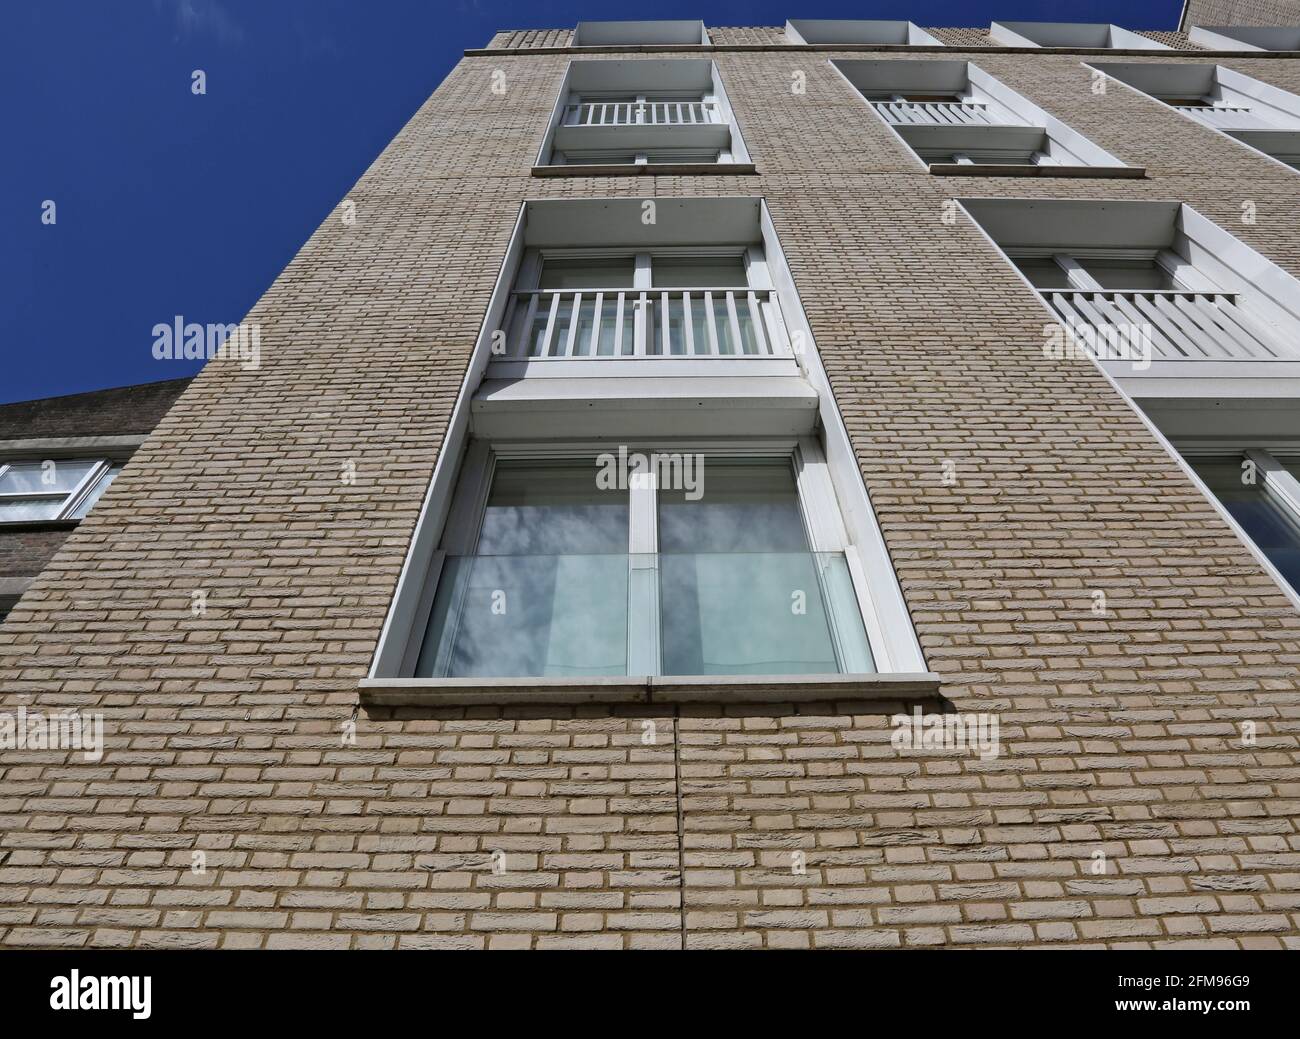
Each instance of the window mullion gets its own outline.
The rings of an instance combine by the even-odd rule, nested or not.
[[[66,496],[64,503],[57,516],[58,519],[65,519],[70,517],[77,509],[101,477],[107,473],[110,464],[100,459],[89,471],[79,484]]]
[[[660,671],[660,657],[657,506],[657,476],[651,463],[647,471],[629,473],[629,533],[628,638],[627,671],[629,675],[657,675]],[[649,463],[652,456],[648,453],[639,457],[645,457]]]
[[[1072,288],[1085,291],[1101,291],[1103,287],[1070,254],[1058,253],[1051,257],[1061,269],[1065,271]]]

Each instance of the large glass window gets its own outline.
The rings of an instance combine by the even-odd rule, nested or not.
[[[757,458],[648,451],[578,460],[498,462],[480,515],[473,553],[445,556],[416,673],[436,677],[560,677],[633,675],[819,674],[872,670],[871,656],[844,552],[815,551],[805,519],[805,503],[792,456]]]
[[[1293,588],[1300,592],[1300,518],[1283,497],[1269,490],[1267,474],[1256,464],[1240,455],[1216,458],[1192,458],[1189,462],[1214,495],[1254,543]],[[1300,464],[1293,462],[1288,466],[1293,482]]]
[[[707,467],[707,492],[694,500],[683,489],[659,492],[659,526],[663,672],[668,675],[830,673],[840,670],[822,598],[818,559],[809,549],[794,476],[789,459],[715,463]]]

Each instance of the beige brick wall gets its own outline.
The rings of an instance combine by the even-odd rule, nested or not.
[[[106,714],[108,750],[97,764],[67,752],[0,754],[0,944],[83,946],[804,946],[1297,944],[1300,934],[1299,614],[1092,365],[1043,360],[1043,308],[972,225],[939,220],[954,194],[1186,200],[1296,275],[1300,273],[1297,176],[1119,86],[1097,98],[1076,56],[983,53],[979,64],[1126,161],[1149,167],[1148,181],[936,178],[923,171],[818,53],[716,53],[759,177],[535,179],[528,175],[567,60],[564,55],[497,54],[464,59],[354,187],[355,226],[330,214],[250,315],[263,326],[264,365],[257,373],[218,363],[203,372],[0,631],[0,708],[74,706]],[[891,705],[692,707],[651,717],[615,708],[359,711],[357,697],[521,199],[647,195],[765,195],[810,319],[929,662],[956,709],[999,714],[1004,752],[998,759],[898,753],[889,745]],[[1300,61],[1244,58],[1226,64],[1287,89],[1300,89]],[[807,72],[807,95],[790,96],[794,68]],[[1239,223],[1244,198],[1257,202],[1258,223]],[[1093,616],[1092,590],[1105,590],[1110,613]],[[191,615],[193,591],[207,591],[206,616]],[[1257,724],[1258,743],[1242,746],[1241,721]],[[496,69],[506,72],[506,96],[489,90]]]
[[[1183,26],[1229,26],[1234,25],[1257,26],[1291,26],[1300,25],[1300,0],[1187,0],[1183,16]]]

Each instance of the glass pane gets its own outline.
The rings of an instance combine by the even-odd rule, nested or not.
[[[751,311],[747,294],[738,294],[735,300],[742,350],[746,354],[758,354],[760,350],[759,343],[756,335]]]
[[[682,355],[686,353],[686,347],[684,323],[683,301],[680,295],[669,297],[669,343],[670,353],[676,355]]]
[[[1262,474],[1255,473],[1255,483],[1243,483],[1243,477],[1249,470],[1243,470],[1240,458],[1189,460],[1195,470],[1225,508],[1293,588],[1300,590],[1300,526],[1289,510],[1279,504],[1264,488]]]
[[[72,513],[73,518],[83,518],[97,502],[111,483],[121,471],[121,466],[113,466],[102,476],[98,480],[78,507]]]
[[[805,552],[809,549],[792,466],[788,459],[738,460],[715,460],[698,456],[684,456],[682,466],[661,466],[658,514],[660,553],[733,552]]]
[[[652,285],[657,288],[712,287],[743,287],[747,285],[745,267],[742,257],[714,257],[702,258],[678,257],[652,258]]]
[[[595,311],[595,298],[584,296],[579,309],[578,318],[578,326],[576,331],[573,352],[573,356],[590,356],[592,352],[592,341],[594,329]],[[565,332],[567,337],[567,325]]]
[[[1136,260],[1113,260],[1079,259],[1080,266],[1105,289],[1131,289],[1172,290],[1178,287],[1169,273],[1152,261]]]
[[[19,522],[44,520],[56,518],[65,501],[62,497],[54,499],[18,499],[0,500],[0,522]]]
[[[481,526],[477,548],[478,555],[546,555],[626,553],[628,548],[628,490],[602,489],[598,484],[599,471],[594,460],[574,463],[504,462],[497,465]]]
[[[573,307],[573,299],[569,297],[561,297],[559,304],[555,308],[555,316],[551,328],[549,343],[546,334],[554,297],[545,295],[539,297],[538,305],[530,335],[528,356],[562,356],[567,342],[567,338]]]
[[[662,669],[665,675],[756,674],[833,674],[844,670],[836,650],[836,634],[850,648],[842,651],[854,658],[854,669],[871,670],[870,657],[858,610],[851,594],[845,601],[843,589],[852,587],[842,554],[726,553],[660,555]],[[836,596],[834,619],[827,607],[828,593]]]
[[[628,555],[607,555],[446,557],[427,634],[416,669],[416,676],[455,677],[561,677],[626,675]]]
[[[0,493],[31,493],[36,494],[69,493],[77,487],[86,476],[98,463],[93,461],[49,460],[50,461],[13,464],[0,478]]]
[[[736,354],[736,345],[730,321],[730,316],[725,295],[714,293],[713,298],[713,311],[714,323],[718,344],[719,354]]]
[[[549,319],[549,311],[551,303],[551,296],[539,296],[537,306],[532,324],[528,334],[528,342],[526,352],[528,356],[541,356],[545,343],[545,334]]]
[[[1013,261],[1034,287],[1041,289],[1068,289],[1070,285],[1066,272],[1050,257],[1035,257],[1033,258],[1013,258]]]
[[[625,257],[544,259],[539,288],[544,289],[631,288],[633,284],[634,260],[630,255]]]

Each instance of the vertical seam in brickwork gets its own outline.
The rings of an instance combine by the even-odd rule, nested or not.
[[[675,706],[673,716],[674,786],[677,820],[679,891],[679,928],[681,948],[685,952],[687,945],[685,891],[684,805],[682,787],[680,748],[680,706]]]

